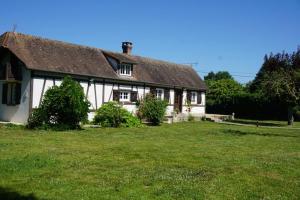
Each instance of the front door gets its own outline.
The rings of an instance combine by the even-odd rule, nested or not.
[[[175,90],[174,105],[174,111],[182,112],[182,90]]]

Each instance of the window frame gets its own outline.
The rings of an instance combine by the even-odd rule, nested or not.
[[[193,91],[191,91],[191,104],[197,104],[197,92]]]
[[[21,83],[17,82],[6,82],[2,84],[2,98],[4,95],[6,96],[6,101],[4,104],[3,101],[2,99],[2,104],[9,106],[13,106],[18,105],[20,104],[21,92]],[[6,93],[5,95],[4,93],[4,85],[6,85]]]
[[[158,88],[156,90],[156,95],[155,95],[157,99],[162,100],[164,100],[164,89]],[[161,94],[162,95],[158,96],[159,92]]]
[[[125,63],[121,63],[120,65],[119,74],[123,76],[132,76],[132,64]]]
[[[119,91],[119,102],[130,102],[130,96],[131,92],[129,91]],[[127,93],[127,98],[125,99],[124,97],[126,96],[123,94]]]

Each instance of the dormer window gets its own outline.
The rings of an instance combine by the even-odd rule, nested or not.
[[[132,74],[132,66],[133,65],[129,64],[122,63],[120,66],[120,75],[131,76]]]

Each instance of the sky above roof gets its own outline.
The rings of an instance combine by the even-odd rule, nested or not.
[[[254,0],[250,1],[230,0],[224,1],[180,0],[153,0],[149,1],[133,0],[123,1],[119,0],[105,1],[65,1],[61,0],[43,1],[34,0],[20,1],[11,0],[2,2],[0,16],[0,33],[13,30],[14,24],[16,25],[16,31],[37,36],[96,47],[113,51],[121,51],[121,41],[130,41],[134,43],[133,54],[180,63],[192,64],[202,77],[210,71],[227,70],[239,81],[243,83],[252,80],[262,64],[264,55],[271,52],[275,53],[284,51],[289,52],[295,51],[300,43],[300,0],[275,1],[271,0]]]

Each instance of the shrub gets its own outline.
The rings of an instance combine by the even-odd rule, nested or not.
[[[195,121],[195,117],[191,114],[189,114],[188,117],[188,121]]]
[[[46,121],[45,119],[46,115],[45,114],[41,108],[36,108],[38,109],[34,109],[31,115],[29,116],[28,121],[27,128],[32,129],[43,126],[44,122]]]
[[[101,106],[96,112],[93,122],[95,124],[101,125],[103,127],[137,127],[141,125],[141,124],[140,120],[125,109],[120,106],[117,102],[108,102],[108,103]]]
[[[89,103],[84,94],[83,88],[81,87],[79,83],[73,80],[69,76],[64,78],[60,86],[54,86],[48,90],[46,92],[39,108],[34,110],[32,114],[29,118],[27,127],[29,128],[48,127],[52,127],[56,129],[75,129],[80,127],[80,122],[86,122],[87,120],[89,108]]]
[[[139,112],[141,117],[146,119],[154,125],[159,125],[162,121],[164,117],[168,103],[166,101],[157,99],[151,94],[147,94],[145,98],[139,102],[139,106],[138,111]]]
[[[138,127],[142,126],[140,119],[137,119],[139,118],[133,115],[129,112],[126,109],[126,112],[123,112],[123,116],[122,117],[124,120],[123,124],[122,122],[121,125],[123,127]]]

